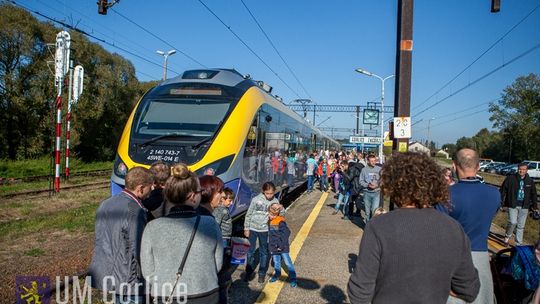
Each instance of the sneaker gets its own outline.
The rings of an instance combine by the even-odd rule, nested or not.
[[[269,279],[269,283],[273,283],[277,281],[279,279],[277,277],[273,276]]]
[[[292,288],[296,288],[297,286],[297,281],[292,281],[291,280],[290,285]]]
[[[345,220],[349,220],[349,217],[347,216],[343,216],[342,219]]]
[[[510,238],[509,237],[505,237],[504,239],[504,243],[507,247],[509,243],[509,241]]]
[[[258,283],[264,283],[265,281],[265,275],[259,275],[258,279]]]
[[[250,281],[252,277],[252,273],[244,272],[244,276],[243,280],[244,282],[248,282]]]

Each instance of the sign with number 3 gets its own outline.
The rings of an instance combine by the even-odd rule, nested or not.
[[[394,138],[411,138],[411,118],[409,117],[394,117]]]

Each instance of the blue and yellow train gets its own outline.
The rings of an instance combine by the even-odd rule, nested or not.
[[[290,190],[304,182],[305,167],[301,164],[308,151],[338,148],[339,143],[325,135],[269,93],[272,89],[260,81],[255,81],[231,69],[186,70],[182,75],[164,82],[148,91],[136,105],[127,122],[120,140],[111,179],[111,191],[114,195],[123,188],[125,175],[128,169],[138,165],[148,167],[153,163],[160,160],[170,164],[183,162],[199,175],[213,174],[219,177],[237,194],[235,202],[231,208],[231,216],[236,217],[246,211],[252,197],[260,193],[262,183],[273,180],[278,186],[278,191]],[[286,155],[297,156],[293,175],[285,166]],[[279,167],[276,173],[276,161]],[[288,173],[292,178],[286,179]]]

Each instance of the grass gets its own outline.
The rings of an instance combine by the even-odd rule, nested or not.
[[[100,202],[86,202],[80,207],[58,212],[54,214],[45,214],[32,218],[17,220],[2,224],[0,224],[0,241],[8,239],[12,240],[24,235],[30,235],[39,232],[66,230],[70,232],[80,231],[81,232],[93,232],[95,223],[95,213]]]
[[[33,249],[26,251],[24,254],[28,256],[36,257],[41,256],[45,254],[45,251],[39,248],[33,248]]]
[[[51,159],[47,157],[42,157],[37,159],[19,160],[12,160],[2,159],[0,162],[0,178],[22,178],[32,176],[39,176],[48,175],[50,172]],[[107,169],[111,169],[113,165],[113,161],[87,163],[75,158],[70,158],[70,172],[74,173],[87,171]],[[63,171],[64,166],[61,166]]]

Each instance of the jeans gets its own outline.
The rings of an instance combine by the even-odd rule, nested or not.
[[[340,193],[339,192],[338,197],[335,207],[335,210],[338,212],[342,204],[344,205],[343,210],[343,214],[346,215],[347,215],[348,206],[349,194],[349,193],[344,194]]]
[[[506,230],[506,237],[511,237],[514,230],[517,226],[515,237],[516,243],[521,244],[523,240],[523,233],[528,213],[528,209],[524,209],[521,207],[516,207],[514,208],[508,208],[508,213],[509,219],[508,224]]]
[[[370,220],[374,212],[379,206],[380,196],[380,192],[376,191],[364,191],[364,195],[363,199],[366,216],[366,220]]]
[[[294,185],[294,174],[289,174],[291,173],[287,174],[287,178],[288,186],[291,187]]]
[[[130,295],[132,296],[127,295],[121,296],[117,294],[115,296],[115,304],[145,304],[146,302],[145,296],[138,296]]]
[[[490,258],[488,252],[471,251],[473,264],[477,270],[480,282],[480,289],[475,301],[471,302],[471,304],[477,304],[494,303],[494,291],[493,280],[489,262]],[[468,303],[458,298],[451,296],[450,295],[446,303],[447,304],[463,304]]]
[[[314,176],[312,175],[308,175],[307,178],[307,191],[311,191],[313,190]]]
[[[320,184],[320,189],[321,191],[325,191],[328,190],[328,180],[326,176],[324,175],[322,176],[321,176],[319,180]]]
[[[273,276],[278,279],[281,275],[281,260],[283,259],[284,262],[288,269],[288,275],[290,279],[291,282],[296,280],[296,274],[294,266],[290,257],[289,253],[283,253],[279,254],[272,254],[272,257],[275,271]]]
[[[250,244],[250,248],[247,254],[247,261],[246,272],[249,274],[253,273],[255,268],[255,260],[254,255],[256,248],[257,238],[259,241],[259,257],[260,257],[258,274],[261,276],[266,275],[268,268],[269,261],[268,246],[268,232],[259,232],[250,230],[249,239]]]

